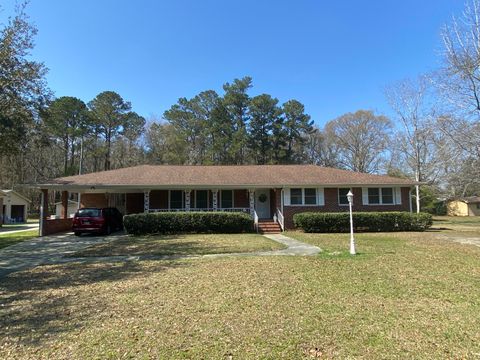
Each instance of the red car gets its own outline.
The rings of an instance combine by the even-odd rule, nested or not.
[[[117,208],[82,208],[77,211],[74,216],[73,221],[72,229],[76,236],[80,236],[83,233],[96,233],[108,235],[112,232],[123,229],[123,217]]]

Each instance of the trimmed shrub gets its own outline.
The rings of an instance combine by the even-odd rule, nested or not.
[[[249,232],[253,231],[253,220],[249,214],[237,212],[161,212],[157,213],[133,214],[124,216],[124,226],[127,233],[136,235],[157,234],[192,233],[236,233]]]
[[[424,231],[432,226],[432,215],[427,213],[391,212],[354,212],[353,219],[354,229],[358,232],[383,232],[406,231]],[[349,232],[350,228],[349,213],[332,213],[310,212],[306,212],[293,215],[293,221],[295,226],[302,229],[306,232]]]

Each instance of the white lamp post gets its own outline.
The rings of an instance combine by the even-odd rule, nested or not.
[[[347,192],[347,197],[349,205],[350,219],[350,253],[351,255],[355,255],[356,253],[355,246],[355,242],[353,232],[353,221],[352,210],[353,198],[354,196],[350,189],[348,193]]]

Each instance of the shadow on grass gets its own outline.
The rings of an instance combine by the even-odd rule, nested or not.
[[[104,310],[111,306],[115,306],[107,294],[102,294],[98,289],[102,282],[118,282],[118,291],[129,291],[126,287],[122,289],[122,281],[141,277],[148,273],[155,273],[167,271],[173,268],[191,266],[188,262],[150,262],[147,267],[138,262],[108,263],[72,263],[68,265],[44,266],[37,267],[33,270],[14,273],[2,279],[0,283],[0,340],[0,345],[7,342],[22,345],[41,345],[51,337],[80,328],[102,314]],[[80,296],[76,295],[81,292]]]
[[[188,241],[186,236],[180,234],[178,235],[161,235],[137,238],[133,237],[126,237],[106,243],[95,245],[70,255],[69,258],[124,256],[191,256],[198,255],[243,252],[262,251],[275,250],[275,248],[270,249],[266,247],[257,248],[254,243],[251,246],[225,242],[224,244],[217,244],[207,241],[198,241],[190,235]]]

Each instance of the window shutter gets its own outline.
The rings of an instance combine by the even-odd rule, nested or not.
[[[363,187],[362,190],[362,204],[364,205],[368,205],[368,188]]]
[[[284,189],[284,206],[289,206],[290,204],[290,189]]]
[[[324,194],[324,188],[318,188],[317,191],[317,203],[319,206],[323,206],[325,205]]]
[[[401,189],[402,188],[399,187],[395,188],[395,204],[400,205],[402,204],[401,193]]]

